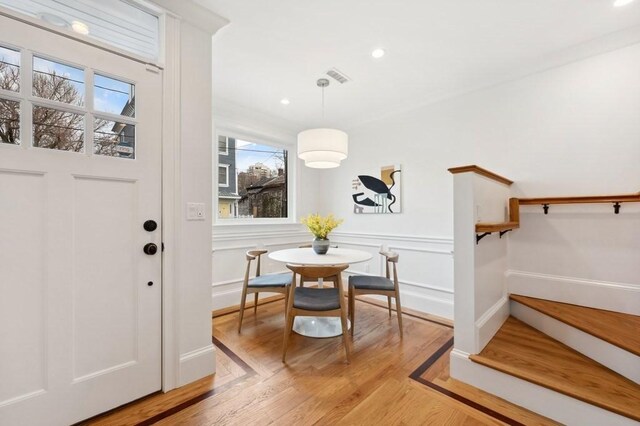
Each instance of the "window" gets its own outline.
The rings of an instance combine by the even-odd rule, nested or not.
[[[134,159],[136,146],[135,85],[97,72],[28,52],[0,46],[0,146],[25,144],[29,147],[104,156]],[[21,60],[32,64],[32,73],[21,73]],[[24,126],[20,119],[25,116],[24,109],[30,113],[31,126]],[[93,81],[93,90],[86,90],[86,81]]]
[[[288,151],[282,147],[278,147],[260,142],[236,138],[220,134],[217,138],[218,192],[217,196],[218,212],[218,219],[240,219],[244,220],[269,218],[274,219],[288,217],[289,202],[288,167]]]
[[[228,155],[228,138],[225,136],[218,136],[218,150],[219,154],[224,155]]]
[[[229,165],[219,165],[218,168],[218,185],[221,187],[228,187],[229,185]]]
[[[74,21],[78,21],[88,27],[88,37],[126,51],[155,61],[159,59],[160,43],[160,26],[159,11],[154,11],[155,7],[143,5],[136,1],[118,1],[112,0],[99,2],[82,0],[0,0],[0,5],[42,20],[48,24],[65,28],[72,28]]]

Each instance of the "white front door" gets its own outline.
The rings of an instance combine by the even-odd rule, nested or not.
[[[161,80],[161,72],[144,64],[0,15],[0,425],[59,425],[73,423],[161,389]],[[156,254],[144,254],[143,247],[149,243],[157,245]],[[152,219],[158,228],[146,230],[142,225]]]

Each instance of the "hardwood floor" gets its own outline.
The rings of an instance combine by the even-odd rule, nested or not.
[[[400,340],[395,315],[390,318],[386,308],[358,301],[357,326],[353,341],[353,357],[350,365],[345,363],[341,338],[315,339],[295,335],[291,337],[286,365],[281,362],[284,319],[282,300],[260,305],[256,317],[250,309],[246,311],[241,335],[237,333],[237,312],[226,311],[213,319],[214,342],[217,347],[218,372],[215,376],[164,394],[156,394],[91,420],[87,424],[114,425],[158,424],[163,425],[259,425],[263,424],[296,425],[318,424],[371,425],[419,424],[450,425],[555,424],[549,420],[448,377],[449,354],[453,333],[446,321],[442,324],[419,318],[419,314],[404,311],[404,338]]]
[[[473,361],[517,377],[622,415],[640,421],[640,385],[603,366],[513,317],[509,317],[493,338],[479,354],[470,357]]]

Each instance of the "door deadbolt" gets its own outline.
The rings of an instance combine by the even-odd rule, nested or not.
[[[157,245],[153,243],[147,243],[143,248],[144,253],[148,255],[153,255],[157,253],[158,249]]]
[[[144,222],[143,227],[146,231],[151,232],[155,231],[157,228],[157,222],[153,220],[148,220]]]

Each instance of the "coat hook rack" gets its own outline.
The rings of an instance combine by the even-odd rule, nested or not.
[[[544,204],[542,205],[544,212],[545,215],[548,214],[549,208],[549,204]]]
[[[614,210],[614,214],[619,214],[621,205],[620,202],[616,202],[613,204]]]
[[[476,244],[478,244],[480,240],[486,236],[491,234],[491,232],[485,232],[481,234],[476,234]]]

